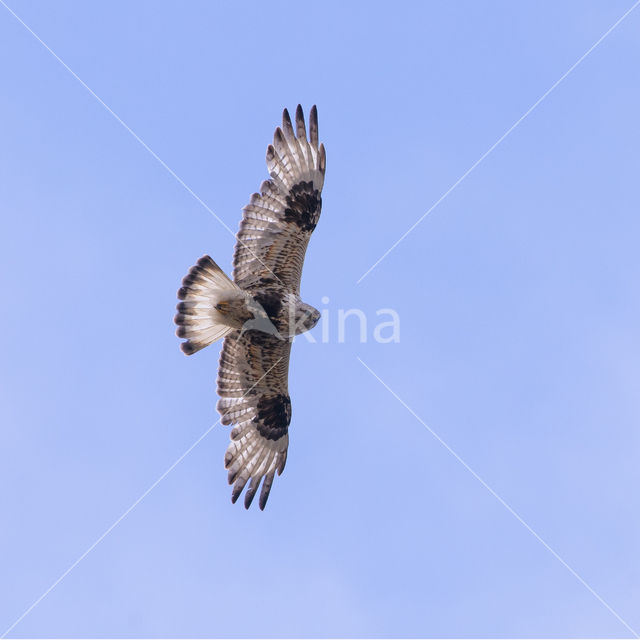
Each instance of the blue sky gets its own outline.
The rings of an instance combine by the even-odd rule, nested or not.
[[[640,7],[632,13],[359,285],[359,277],[483,155],[632,5],[631,1],[358,3],[56,2],[13,0],[9,5],[227,226],[236,230],[241,208],[266,176],[264,153],[284,106],[318,104],[321,137],[328,150],[323,214],[309,248],[303,279],[304,300],[335,315],[339,308],[396,309],[402,319],[399,344],[360,343],[354,328],[344,344],[296,341],[289,374],[293,416],[288,468],[276,481],[265,513],[232,505],[222,462],[229,429],[217,426],[10,631],[10,637],[205,636],[603,636],[630,637],[632,632],[358,361],[359,357],[628,624],[640,633],[639,290],[638,232]],[[229,271],[234,240],[224,228],[4,7],[0,6],[1,211],[0,270],[4,300],[0,370],[0,511],[0,633],[14,623],[217,419],[215,389],[218,345],[187,359],[179,350],[172,320],[179,281],[199,256],[207,252]]]

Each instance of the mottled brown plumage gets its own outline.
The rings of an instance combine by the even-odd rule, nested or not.
[[[229,483],[233,484],[232,501],[236,501],[248,484],[244,502],[248,509],[262,482],[259,506],[264,509],[276,473],[281,474],[286,462],[291,414],[291,403],[288,391],[289,358],[293,336],[314,327],[320,314],[300,299],[300,282],[307,245],[320,216],[325,168],[325,151],[318,138],[317,112],[315,106],[310,110],[308,138],[302,108],[298,105],[295,116],[295,131],[288,112],[284,110],[282,128],[276,128],[273,142],[267,149],[267,165],[271,178],[263,183],[243,211],[233,258],[233,283],[210,258],[205,255],[183,280],[176,319],[178,336],[188,339],[180,347],[189,355],[225,335],[219,363],[218,386],[219,401],[217,406],[222,424],[233,425],[230,444],[225,455]]]

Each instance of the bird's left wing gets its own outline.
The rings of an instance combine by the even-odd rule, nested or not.
[[[264,477],[259,502],[260,509],[264,509],[276,472],[282,473],[286,462],[288,442],[288,428],[291,418],[291,404],[288,392],[288,370],[291,341],[279,339],[262,331],[249,330],[242,333],[236,330],[225,338],[220,358],[218,378],[218,393],[220,397],[217,407],[221,415],[221,424],[234,425],[231,434],[231,442],[225,454],[225,468],[229,469],[228,482],[234,485],[232,492],[232,503],[236,501],[249,481],[249,486],[245,494],[244,505],[248,509]]]
[[[258,290],[275,285],[299,295],[302,269],[307,245],[319,218],[322,204],[321,195],[324,179],[326,160],[324,146],[319,144],[317,112],[315,105],[310,111],[308,140],[302,107],[298,105],[295,116],[295,133],[288,111],[284,110],[282,128],[278,127],[275,132],[273,144],[268,146],[266,160],[271,179],[263,182],[259,193],[254,193],[248,205],[244,208],[233,259],[234,281],[243,289]]]

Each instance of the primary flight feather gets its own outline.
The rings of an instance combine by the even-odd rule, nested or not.
[[[209,256],[203,256],[185,277],[178,292],[177,335],[187,340],[180,345],[187,356],[224,337],[218,372],[218,408],[221,424],[232,425],[231,441],[224,458],[234,503],[248,484],[244,499],[245,508],[249,507],[262,482],[259,505],[264,510],[276,473],[281,474],[286,463],[291,407],[288,386],[289,356],[293,337],[314,327],[320,316],[320,312],[300,299],[300,281],[307,244],[320,216],[326,159],[324,146],[319,143],[316,106],[310,110],[308,135],[302,109],[298,104],[295,115],[295,130],[288,112],[284,110],[282,128],[276,128],[273,143],[267,147],[267,165],[271,178],[265,181],[244,208],[233,256],[233,280],[229,279]]]

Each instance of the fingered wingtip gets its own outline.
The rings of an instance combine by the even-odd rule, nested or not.
[[[285,134],[281,128],[277,127],[274,133],[274,146],[282,151],[282,146],[286,144],[285,139]]]
[[[266,157],[266,159],[268,163],[274,160],[276,156],[275,148],[273,144],[269,144],[267,148]]]
[[[312,105],[309,116],[309,124],[310,134],[309,136],[310,142],[314,147],[318,147],[319,142],[318,123],[318,118],[316,105]]]
[[[257,489],[257,487],[253,488],[252,490],[251,485],[245,494],[244,503],[245,509],[249,509],[251,505]],[[253,485],[253,480],[252,483]]]
[[[298,139],[306,138],[306,128],[304,118],[304,113],[301,105],[299,103],[296,109],[295,119],[296,121],[296,135]]]
[[[294,137],[293,125],[287,108],[283,109],[283,114],[282,123],[283,121],[282,127],[286,136],[290,139]]]

